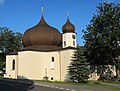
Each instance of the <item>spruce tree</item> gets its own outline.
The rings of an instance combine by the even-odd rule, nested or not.
[[[83,48],[79,46],[77,46],[76,50],[73,55],[73,57],[69,66],[68,65],[68,70],[70,78],[71,81],[80,83],[81,82],[87,82],[89,77],[88,78],[89,73],[88,62],[87,64],[86,59],[83,52]]]

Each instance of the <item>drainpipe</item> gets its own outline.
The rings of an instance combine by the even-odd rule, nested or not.
[[[60,75],[60,82],[61,80],[61,56],[60,51],[58,51],[59,53],[59,63]]]
[[[16,71],[16,77],[18,80],[19,76],[18,78],[18,74],[19,62],[19,55],[18,53],[16,60],[17,58],[16,63],[17,64],[16,67],[17,65],[16,69],[17,73]]]

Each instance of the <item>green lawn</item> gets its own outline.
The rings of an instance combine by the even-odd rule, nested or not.
[[[87,83],[78,83],[68,82],[54,81],[34,81],[37,82],[43,82],[50,83],[63,84],[75,85],[86,86],[92,86],[104,88],[108,88],[116,90],[120,90],[120,86],[118,85],[120,85],[120,81],[118,82],[111,82],[97,81],[90,81]],[[115,84],[116,84],[116,85],[115,86]]]
[[[0,78],[4,78],[4,76],[0,76]]]

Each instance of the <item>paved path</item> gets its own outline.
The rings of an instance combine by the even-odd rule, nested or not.
[[[0,91],[31,91],[29,90],[34,88],[33,82],[26,83],[18,82],[13,80],[5,79],[0,79]]]

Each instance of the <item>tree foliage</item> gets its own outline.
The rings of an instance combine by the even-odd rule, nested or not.
[[[110,3],[104,2],[106,3],[102,3],[98,6],[97,7],[97,14],[93,16],[91,20],[89,26],[88,24],[85,32],[83,29],[84,35],[83,37],[85,41],[85,45],[86,51],[85,51],[88,61],[93,64],[102,65],[114,64],[118,65],[118,61],[117,59],[120,54],[120,48],[119,44],[120,40],[120,4],[116,4]]]
[[[1,52],[6,54],[7,53],[11,52],[15,52],[22,48],[22,43],[21,38],[22,40],[22,34],[18,32],[14,32],[11,30],[5,27],[0,27],[0,50]]]
[[[8,53],[12,52],[16,52],[22,48],[22,40],[21,42],[22,38],[22,34],[18,32],[14,32],[11,30],[5,27],[0,27],[0,64],[2,65],[3,62],[5,62],[5,55]]]
[[[88,77],[89,73],[88,62],[87,64],[86,59],[83,52],[83,48],[79,46],[77,46],[75,53],[74,51],[73,59],[72,59],[69,68],[68,66],[68,70],[70,77],[70,79],[75,82],[79,82],[77,83],[82,82],[88,81],[86,80],[90,77]]]

